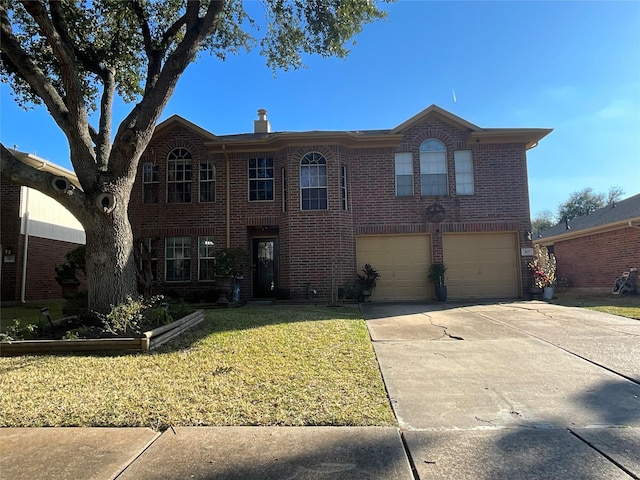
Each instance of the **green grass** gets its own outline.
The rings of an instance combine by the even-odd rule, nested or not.
[[[640,319],[640,295],[626,296],[621,296],[610,294],[579,294],[568,292],[559,292],[552,302],[561,305],[582,307],[597,311],[636,319]]]
[[[153,354],[120,356],[29,356],[0,359],[0,426],[146,426],[161,430],[168,426],[231,425],[395,425],[365,323],[355,308],[276,306],[266,307],[213,310],[207,312],[205,322]]]
[[[50,316],[53,320],[63,317],[62,310],[64,306],[64,301],[56,300],[46,301],[36,303],[28,303],[24,305],[6,306],[3,305],[0,309],[0,332],[6,332],[6,330],[14,325],[14,319],[18,319],[20,327],[24,327],[28,324],[33,324],[38,325],[48,320],[41,315],[41,308],[48,307]]]

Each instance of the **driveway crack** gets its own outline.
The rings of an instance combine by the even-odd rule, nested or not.
[[[443,325],[433,323],[433,322],[432,318],[428,315],[426,315],[429,319],[431,325],[435,327],[442,328],[443,330],[443,334],[439,337],[431,339],[433,341],[438,340],[444,337],[447,337],[454,340],[464,340],[464,338],[460,336],[450,334],[448,331],[448,327]]]

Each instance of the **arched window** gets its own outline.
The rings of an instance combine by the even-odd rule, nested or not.
[[[169,154],[167,158],[167,203],[191,203],[192,159],[191,153],[186,148],[175,148]]]
[[[421,195],[448,195],[447,167],[447,157],[445,144],[436,139],[428,139],[421,144],[420,151]]]
[[[301,206],[301,210],[326,210],[328,207],[327,194],[327,163],[325,158],[319,152],[309,152],[301,159],[300,172]]]

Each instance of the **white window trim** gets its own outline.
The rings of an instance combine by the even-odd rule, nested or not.
[[[248,160],[247,165],[247,177],[248,181],[247,188],[248,201],[253,203],[256,202],[271,202],[275,201],[275,159],[272,157],[256,157]],[[250,169],[249,164],[250,160],[259,160],[262,159],[271,159],[272,163],[271,169],[272,175],[271,177],[261,177],[251,178],[249,174]],[[259,181],[270,181],[272,185],[271,191],[272,193],[272,199],[259,199],[251,200],[251,182],[257,182]],[[260,169],[256,165],[256,170]]]
[[[214,268],[215,273],[215,251],[214,253],[215,244],[214,237],[210,236],[199,236],[198,239],[198,282],[211,282],[215,279],[201,279],[201,260],[213,260]],[[203,247],[208,250],[210,247],[211,251],[206,252],[211,256],[204,256],[201,254],[202,250],[200,249]],[[202,240],[211,242],[211,245],[201,245]]]
[[[210,161],[204,161],[199,163],[198,170],[198,203],[216,203],[216,168],[214,162]],[[209,201],[202,201],[201,199],[202,187],[203,183],[212,184],[213,194],[213,200]],[[201,177],[202,172],[201,167],[202,165],[206,165],[211,168],[206,170],[208,172],[212,172],[212,178],[203,180]]]
[[[191,281],[191,237],[167,237],[165,240],[165,273],[164,277],[166,283],[187,283]],[[169,261],[174,261],[176,260],[189,260],[189,267],[188,278],[185,280],[168,280],[168,265]],[[177,239],[188,240],[188,242],[182,242],[182,251],[189,255],[181,258],[173,257],[169,257],[168,252],[168,245],[170,239]]]
[[[394,168],[395,173],[394,177],[395,187],[395,197],[410,197],[414,195],[414,183],[413,160],[413,154],[410,152],[397,152],[394,157]],[[398,195],[398,176],[411,176],[411,193],[408,195]],[[397,168],[403,164],[398,161],[402,159],[409,160],[408,165],[410,169],[410,173],[398,173],[399,168]]]
[[[142,198],[143,204],[154,204],[159,203],[159,166],[154,162],[149,161],[143,162],[142,173],[142,188],[143,186]],[[155,185],[158,190],[157,194],[157,198],[156,202],[145,202],[146,194],[146,188],[151,185]],[[151,166],[151,180],[147,180],[146,175],[145,168],[146,164]],[[154,169],[157,174],[156,180],[153,180],[153,175]]]
[[[458,150],[454,152],[455,169],[456,179],[456,195],[474,195],[475,191],[474,166],[472,150]],[[466,162],[468,159],[470,170],[465,170],[463,171],[459,169],[459,163]],[[459,183],[459,175],[470,175],[470,182]],[[461,192],[460,185],[470,185],[470,192]]]
[[[327,211],[329,208],[328,185],[328,163],[324,155],[316,151],[312,151],[306,153],[302,158],[299,165],[300,181],[299,180],[300,196],[300,211],[310,212],[317,211]],[[316,186],[302,187],[302,171],[303,167],[308,167],[315,166],[316,168],[320,165],[324,165],[326,174],[325,177],[325,185],[321,186]],[[317,209],[303,209],[303,199],[302,190],[311,190],[312,189],[317,190],[324,189],[327,208]],[[309,159],[315,163],[302,165],[307,157],[312,157]],[[324,163],[317,163],[318,160],[317,155],[322,159]]]
[[[421,196],[440,196],[449,194],[448,163],[446,145],[441,141],[434,138],[430,138],[421,143],[420,150],[420,188]],[[425,185],[423,177],[432,175],[445,176],[445,193],[434,193],[424,192],[429,185]],[[438,164],[438,172],[428,172],[429,165],[434,165],[434,163],[429,161],[429,157],[433,156],[433,154],[444,155],[444,165],[443,165],[441,161]],[[423,146],[428,143],[436,143],[442,147],[442,150],[423,150]],[[443,166],[445,171],[441,171]]]
[[[167,156],[166,189],[166,204],[181,204],[192,203],[192,196],[190,192],[189,195],[189,201],[173,202],[169,202],[169,184],[185,184],[189,184],[189,192],[191,191],[193,179],[193,160],[190,151],[185,148],[180,147],[172,149]],[[170,167],[173,163],[175,169],[177,162],[181,162],[182,164],[190,166],[190,180],[169,180]],[[170,158],[173,154],[177,158]]]

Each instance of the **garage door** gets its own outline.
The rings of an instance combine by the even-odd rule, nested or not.
[[[357,263],[359,271],[367,263],[371,264],[381,275],[372,296],[372,300],[426,300],[431,298],[433,287],[428,281],[427,274],[431,259],[431,236],[426,234],[418,234],[416,235],[397,235],[363,236],[357,237]]]
[[[512,233],[489,233],[485,234],[443,234],[443,249],[444,263],[447,268],[446,275],[446,282],[448,289],[448,297],[453,299],[484,298],[513,298],[518,296],[520,291],[519,284],[520,280],[516,235]]]

